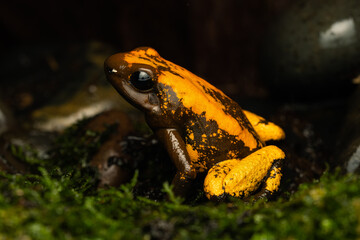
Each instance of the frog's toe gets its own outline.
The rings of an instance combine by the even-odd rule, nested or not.
[[[213,166],[209,171],[205,179],[204,184],[204,190],[206,195],[208,199],[217,201],[222,200],[225,196],[225,189],[223,185],[223,181],[226,176],[231,170],[235,165],[239,163],[239,159],[230,159],[232,160],[228,160],[221,162],[220,162]]]
[[[281,172],[281,161],[278,161],[274,163],[274,164],[267,179],[264,184],[262,184],[259,190],[255,194],[251,196],[254,199],[267,198],[274,194],[274,193],[278,191],[279,188],[282,175]]]
[[[281,172],[280,161],[279,161],[275,163],[272,170],[271,171],[269,176],[265,183],[264,189],[271,194],[277,191],[279,188],[280,183],[282,175]]]

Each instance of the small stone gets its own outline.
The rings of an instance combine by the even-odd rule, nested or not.
[[[133,129],[131,122],[127,115],[119,111],[111,110],[102,113],[96,116],[87,124],[86,129],[97,132],[104,132],[108,126],[116,125],[114,130],[113,130],[108,138],[99,149],[90,162],[90,165],[97,168],[99,176],[99,187],[111,186],[116,187],[129,181],[133,175],[134,170],[132,167],[131,159],[125,157],[121,143],[123,140]],[[122,158],[124,158],[124,164],[120,164]],[[119,161],[113,161],[116,157]]]
[[[351,82],[360,72],[360,40],[359,36],[360,30],[360,10],[358,0],[320,0],[316,1],[309,0],[305,1],[297,1],[270,27],[268,35],[265,39],[262,57],[262,68],[263,78],[274,91],[283,95],[304,97],[308,95],[319,96],[331,96],[351,87]]]
[[[333,167],[342,166],[345,172],[352,173],[360,173],[360,86],[358,86],[356,91],[350,100],[349,103],[348,113],[346,117],[345,122],[341,130],[337,143],[337,150],[336,155],[332,164]]]

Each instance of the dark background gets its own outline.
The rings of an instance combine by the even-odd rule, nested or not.
[[[92,81],[92,77],[105,83],[105,76],[101,66],[106,57],[117,52],[129,51],[140,46],[154,47],[164,58],[184,67],[215,85],[240,104],[245,109],[256,112],[283,127],[287,135],[283,148],[287,155],[284,178],[293,180],[296,175],[299,183],[321,176],[325,162],[329,162],[340,148],[335,147],[337,140],[342,138],[346,144],[350,138],[337,134],[342,128],[348,105],[348,98],[356,87],[350,81],[360,74],[360,42],[358,37],[353,45],[325,50],[318,47],[318,35],[340,20],[354,19],[357,35],[359,31],[360,15],[356,0],[251,0],[191,0],[161,1],[112,1],[1,1],[0,6],[0,104],[7,105],[18,119],[47,104],[62,92],[71,96],[71,90],[85,92],[78,86],[72,87],[71,82]],[[269,38],[268,31],[278,19],[282,19],[275,33]],[[89,56],[99,50],[97,65],[90,63]],[[267,59],[262,58],[264,46],[271,53]],[[276,74],[283,74],[279,82]],[[95,50],[91,43],[98,42]]]
[[[143,1],[139,0],[125,1],[2,1],[0,5],[1,51],[7,53],[20,46],[27,48],[45,45],[51,43],[67,45],[76,43],[80,44],[95,40],[114,46],[117,52],[128,51],[139,46],[150,46],[154,48],[165,58],[187,68],[210,82],[219,86],[228,94],[243,97],[263,97],[267,95],[267,91],[263,86],[264,79],[259,80],[258,66],[260,46],[264,40],[264,34],[269,23],[285,10],[292,1],[288,0],[261,0],[245,1],[233,0],[227,1],[209,0],[149,1]]]

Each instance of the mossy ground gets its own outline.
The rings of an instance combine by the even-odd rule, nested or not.
[[[74,133],[75,126],[61,137],[49,158],[40,159],[35,152],[13,147],[14,154],[31,164],[33,169],[32,174],[22,175],[12,175],[1,173],[0,178],[0,239],[200,239],[356,239],[360,231],[360,179],[357,175],[324,174],[321,179],[309,184],[302,184],[298,191],[287,199],[280,198],[273,201],[260,200],[252,203],[231,199],[225,203],[200,202],[185,202],[173,195],[170,186],[164,182],[163,189],[169,200],[154,200],[135,195],[132,190],[137,182],[137,173],[131,182],[118,188],[95,190],[93,180],[93,172],[84,170],[80,165],[84,165],[91,152],[101,143],[102,135],[89,132],[75,142],[69,136]]]

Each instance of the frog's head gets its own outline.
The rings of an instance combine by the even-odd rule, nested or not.
[[[159,107],[159,101],[155,93],[155,89],[157,84],[158,69],[153,59],[161,57],[153,48],[140,47],[142,48],[137,48],[130,52],[115,54],[106,59],[104,65],[105,72],[108,80],[123,97],[132,104],[142,110],[149,111],[156,111]]]

